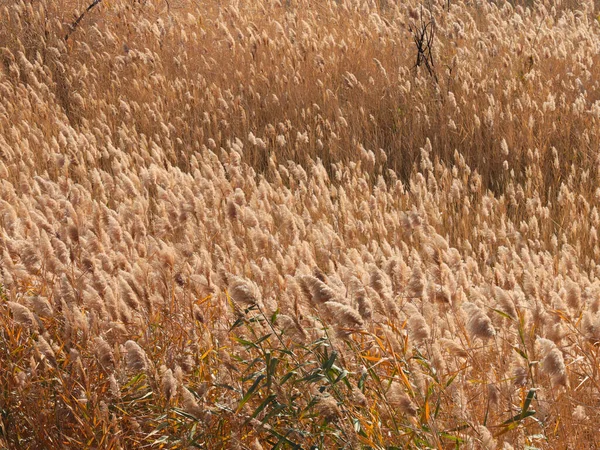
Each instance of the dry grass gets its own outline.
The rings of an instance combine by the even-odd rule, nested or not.
[[[342,1],[104,2],[91,11],[65,41],[68,25],[87,5],[84,1],[0,1],[0,444],[9,448],[208,448],[344,448],[589,449],[599,445],[600,246],[598,242],[600,183],[600,11],[594,2],[535,2],[441,1],[422,8],[418,1]],[[417,68],[412,30],[433,17],[435,21],[434,59],[437,81],[422,67]]]

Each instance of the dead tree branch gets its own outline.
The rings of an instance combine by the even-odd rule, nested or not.
[[[72,33],[74,32],[87,13],[89,12],[100,3],[103,1],[101,0],[94,0],[77,18],[76,20],[72,22],[69,26],[69,30],[65,36],[65,41],[67,41]]]
[[[438,80],[436,73],[432,49],[435,36],[435,22],[433,16],[427,21],[423,21],[423,12],[421,7],[420,22],[416,27],[411,26],[410,30],[413,35],[413,40],[417,49],[417,58],[414,68],[424,66],[428,72],[434,79],[437,84]]]

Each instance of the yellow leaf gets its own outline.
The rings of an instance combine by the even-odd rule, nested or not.
[[[200,359],[201,361],[205,359],[208,355],[211,351],[212,353],[213,348],[212,347],[210,348],[202,355]]]
[[[199,306],[205,303],[211,299],[212,298],[212,294],[209,294],[209,295],[203,298],[199,299],[195,301],[195,304]]]

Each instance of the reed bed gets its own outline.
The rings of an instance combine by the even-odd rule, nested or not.
[[[72,25],[89,4],[78,1],[0,1],[0,446],[14,449],[260,448],[377,449],[414,448],[457,449],[590,449],[599,445],[600,246],[598,242],[600,187],[600,8],[593,1],[571,2],[300,0],[101,2]],[[414,37],[425,26],[432,27],[431,70],[418,61]]]

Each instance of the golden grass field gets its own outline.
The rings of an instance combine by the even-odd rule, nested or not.
[[[384,0],[104,0],[88,11],[74,29],[69,25],[91,4],[86,0],[0,0],[0,449],[600,449],[600,66],[600,5],[592,1]],[[432,71],[418,61],[414,35],[425,27],[432,32]]]

